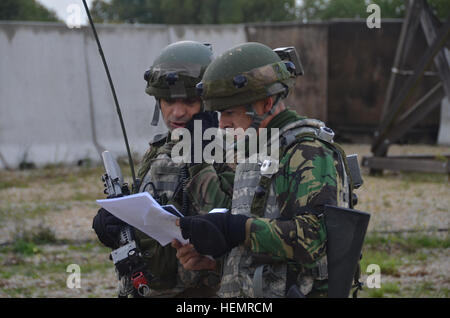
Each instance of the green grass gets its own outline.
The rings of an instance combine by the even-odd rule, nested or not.
[[[367,289],[367,296],[371,298],[395,297],[401,296],[400,295],[400,288],[397,283],[388,282],[386,283],[381,283],[381,284],[380,288],[375,288]]]
[[[449,298],[450,296],[449,289],[447,288],[439,288],[439,286],[436,286],[435,282],[431,281],[426,281],[418,284],[412,287],[407,287],[406,290],[411,296],[410,297],[416,298],[421,297],[444,298]]]
[[[0,221],[5,219],[22,220],[25,218],[38,218],[47,213],[52,212],[57,212],[68,208],[69,204],[68,202],[52,202],[40,203],[30,202],[28,203],[5,203],[2,207],[0,204]]]
[[[0,254],[2,254],[1,263],[8,266],[2,266],[0,273],[0,278],[4,279],[8,279],[14,276],[19,275],[31,278],[36,278],[57,273],[65,275],[67,266],[73,263],[80,265],[82,273],[87,273],[98,272],[99,274],[104,273],[113,266],[107,257],[109,249],[100,247],[98,243],[87,243],[79,245],[79,248],[74,247],[77,245],[61,246],[51,251],[47,250],[49,246],[56,246],[54,245],[37,245],[31,242],[26,242],[22,240],[15,242],[11,247],[1,247]]]
[[[441,173],[417,172],[410,172],[404,171],[400,172],[396,171],[385,171],[383,174],[383,178],[390,179],[401,180],[407,183],[448,183],[448,175]]]
[[[445,288],[441,288],[432,281],[428,281],[426,276],[423,277],[423,281],[419,284],[411,286],[410,285],[402,286],[400,282],[396,281],[401,275],[400,269],[403,268],[402,273],[412,264],[422,264],[433,261],[439,250],[450,248],[450,242],[448,234],[444,233],[424,233],[381,234],[373,233],[369,233],[366,237],[363,248],[363,257],[361,261],[361,271],[365,278],[372,273],[366,273],[367,266],[371,264],[376,264],[380,266],[381,276],[381,284],[380,288],[370,288],[366,285],[361,293],[362,297],[378,298],[385,297],[448,297],[449,291]]]
[[[399,276],[398,268],[408,262],[419,262],[428,260],[428,255],[420,250],[423,249],[445,249],[450,247],[450,241],[447,234],[445,237],[431,236],[424,234],[411,234],[407,235],[401,234],[394,235],[394,234],[385,235],[377,234],[369,234],[365,240],[363,248],[363,257],[361,261],[361,267],[364,272],[369,264],[379,264],[382,274],[394,276]]]
[[[26,256],[30,256],[42,252],[38,245],[48,244],[52,244],[58,242],[53,231],[45,226],[40,225],[36,227],[26,231],[18,231],[14,234],[13,239],[11,245],[7,245],[0,247],[0,253],[6,253],[11,252],[16,254],[20,254]]]
[[[111,275],[113,266],[112,262],[108,259],[109,249],[101,245],[97,240],[85,241],[58,240],[53,231],[42,225],[27,230],[18,230],[10,244],[0,246],[0,294],[15,297],[46,297],[50,290],[66,290],[67,266],[72,263],[80,265],[81,275],[88,274],[81,283],[89,282],[89,277],[99,277],[106,274]],[[365,287],[360,296],[368,297],[449,297],[449,290],[423,275],[421,283],[404,285],[403,277],[398,277],[407,273],[408,266],[429,264],[445,249],[450,248],[450,238],[443,233],[421,233],[391,234],[368,233],[363,248],[363,258],[361,262],[361,270],[364,277],[370,274],[366,272],[368,264],[379,264],[381,271],[381,289]],[[95,205],[94,200],[104,196],[100,176],[104,173],[102,165],[70,168],[59,165],[53,165],[46,168],[12,172],[0,170],[0,191],[12,188],[37,188],[52,194],[47,201],[36,200],[20,201],[19,196],[10,198],[7,190],[0,199],[0,218],[6,218],[12,221],[20,221],[27,218],[38,218],[48,213],[65,211],[73,207]],[[416,195],[414,185],[417,182],[447,182],[447,176],[416,173],[403,173],[395,175],[391,173],[384,177],[388,180],[400,178],[405,189]],[[380,198],[382,206],[393,209],[395,203],[386,196]],[[83,297],[97,297],[95,288],[81,290]],[[126,179],[130,179],[129,166],[122,163],[121,167]],[[26,279],[33,279],[36,284],[30,287]],[[64,189],[64,199],[60,195],[60,188]],[[115,286],[116,282],[111,278],[111,286]],[[78,296],[68,291],[67,296]],[[19,190],[19,195],[27,191]]]
[[[75,244],[72,244],[67,247],[68,251],[76,251],[90,253],[92,252],[106,255],[107,254],[111,251],[111,249],[106,247],[103,245],[98,241],[89,241],[84,243],[73,245]]]
[[[450,248],[450,238],[448,234],[440,236],[433,234],[417,233],[407,234],[388,234],[386,235],[374,233],[368,233],[364,242],[364,246],[374,249],[378,249],[395,248],[400,249],[405,252],[413,253],[420,248]]]
[[[20,179],[8,179],[0,174],[0,190],[4,190],[6,189],[15,187],[20,188],[28,188],[30,184],[26,180]]]
[[[16,171],[0,171],[0,223],[6,224],[12,232],[7,237],[8,242],[1,242],[0,249],[0,296],[15,297],[46,297],[50,294],[66,294],[70,297],[80,295],[87,297],[98,297],[97,291],[92,287],[72,292],[66,288],[66,280],[69,274],[66,270],[68,265],[76,264],[80,265],[83,282],[89,285],[89,277],[113,276],[108,289],[116,285],[115,277],[112,273],[113,265],[109,258],[110,249],[103,246],[97,240],[93,241],[89,238],[82,238],[78,241],[57,238],[53,229],[43,221],[31,228],[24,221],[30,219],[39,219],[52,213],[58,214],[79,206],[88,207],[97,207],[94,200],[105,197],[101,177],[105,170],[102,165],[94,165],[78,167],[71,167],[60,165],[50,165],[42,169],[35,169]],[[129,181],[129,166],[121,164],[125,179]],[[28,189],[37,190],[23,200],[21,195],[27,195]],[[45,193],[45,201],[39,193]],[[112,291],[113,297],[116,292]]]
[[[24,240],[16,240],[13,245],[12,248],[13,253],[17,253],[29,256],[30,255],[36,254],[40,252],[41,250],[32,242],[28,242]]]
[[[398,269],[403,263],[400,258],[396,255],[390,254],[386,252],[382,251],[375,251],[370,249],[363,251],[363,257],[361,261],[361,268],[363,272],[366,272],[368,265],[372,264],[376,264],[380,266],[381,271],[381,275],[399,276]]]
[[[105,196],[102,191],[96,192],[85,191],[84,189],[76,189],[70,199],[74,201],[85,201],[96,202],[94,201]]]
[[[82,183],[86,181],[86,179],[93,178],[98,178],[100,184],[101,176],[104,172],[103,166],[99,165],[84,167],[70,167],[62,165],[49,165],[45,167],[46,168],[11,172],[0,170],[0,190],[17,187],[18,188],[27,188],[34,184],[38,183],[44,185],[56,185],[64,183],[74,184],[78,182]]]
[[[20,231],[15,234],[14,241],[18,241],[22,240],[28,242],[36,244],[49,244],[57,242],[55,234],[53,230],[41,224],[27,231]]]

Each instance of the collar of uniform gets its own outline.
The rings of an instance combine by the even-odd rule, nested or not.
[[[299,115],[294,111],[289,109],[285,109],[275,116],[268,124],[266,128],[270,130],[270,128],[278,128],[280,129],[285,126],[291,123],[306,118]]]
[[[280,129],[292,123],[306,118],[299,115],[294,111],[287,109],[285,109],[271,119],[267,126],[267,141],[271,141],[271,128],[276,128]],[[249,144],[247,141],[245,144],[245,157],[247,158],[249,155]],[[257,143],[257,148],[255,149],[260,149],[260,143],[259,145],[260,140],[258,137],[256,141]],[[263,145],[263,147],[265,146],[267,145]]]

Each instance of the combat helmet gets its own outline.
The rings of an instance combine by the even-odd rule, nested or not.
[[[281,48],[273,50],[264,44],[253,42],[248,42],[236,46],[226,51],[214,60],[208,67],[201,82],[197,86],[198,92],[204,100],[206,111],[222,111],[237,106],[246,105],[247,113],[253,117],[253,126],[258,126],[261,121],[270,114],[263,116],[256,115],[251,105],[254,102],[270,96],[277,96],[276,102],[270,113],[275,111],[276,104],[280,98],[285,98],[294,85],[296,76],[303,74],[303,68],[297,53],[294,47]]]
[[[180,41],[171,44],[164,48],[160,54],[154,61],[149,70],[145,72],[144,78],[147,83],[146,89],[146,93],[156,98],[157,102],[152,122],[152,125],[157,125],[159,117],[159,101],[161,98],[165,99],[188,98],[197,98],[196,88],[196,84],[199,83],[207,66],[209,65],[213,58],[213,54],[211,45],[193,41]]]

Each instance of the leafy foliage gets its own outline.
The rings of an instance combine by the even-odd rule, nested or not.
[[[92,7],[92,13],[95,20],[99,22],[118,23],[190,24],[213,24],[236,23],[297,21],[307,22],[312,21],[324,21],[336,18],[367,18],[371,12],[367,12],[367,6],[372,3],[379,4],[382,18],[404,18],[406,10],[406,2],[402,0],[306,0],[299,1],[293,0],[94,0]],[[441,20],[447,18],[450,12],[450,0],[427,0]]]
[[[55,12],[46,8],[35,0],[2,0],[0,3],[0,20],[10,20],[33,21],[58,21],[58,19]]]
[[[95,20],[105,22],[147,23],[166,24],[214,24],[229,23],[254,22],[286,21],[295,20],[295,0],[184,0],[113,0],[109,1],[101,0],[94,0],[92,7],[92,14]]]
[[[322,21],[337,18],[365,18],[371,13],[366,11],[369,4],[377,4],[380,8],[381,18],[402,18],[406,15],[407,1],[401,0],[331,0],[303,0],[303,4],[298,9],[298,18],[304,22],[314,20]],[[450,2],[446,0],[428,0],[429,3],[437,16],[442,19],[447,19],[450,12]]]

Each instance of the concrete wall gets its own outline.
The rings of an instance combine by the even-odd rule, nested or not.
[[[32,162],[38,166],[51,163],[72,163],[85,158],[99,160],[99,151],[107,149],[118,155],[126,155],[122,134],[109,84],[90,28],[70,29],[61,24],[21,23],[1,23],[0,25],[0,168],[8,167],[15,168],[23,161]],[[244,26],[166,26],[98,25],[97,29],[110,70],[122,111],[131,150],[141,156],[153,135],[165,130],[165,126],[152,127],[150,123],[155,100],[144,93],[145,83],[143,75],[162,48],[173,42],[181,40],[194,40],[211,43],[216,55],[232,46],[246,41]]]

